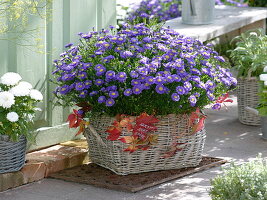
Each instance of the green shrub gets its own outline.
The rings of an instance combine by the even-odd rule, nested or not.
[[[230,50],[231,54],[230,56],[232,61],[234,62],[234,66],[238,71],[238,77],[245,77],[258,76],[262,73],[263,69],[267,64],[267,35],[264,34],[262,29],[258,29],[260,30],[254,30],[243,33],[239,36],[235,37],[232,41],[236,41],[236,47],[234,50]]]
[[[211,186],[210,195],[213,200],[267,200],[267,161],[259,157],[255,161],[249,162],[238,166],[232,163],[230,167],[226,169],[223,169],[224,173],[214,178],[211,182],[212,188]]]

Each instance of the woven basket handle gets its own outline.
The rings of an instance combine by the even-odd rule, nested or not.
[[[106,147],[107,147],[106,143],[104,143],[104,142],[97,132],[93,126],[89,124],[88,126],[88,130],[94,135],[99,143]]]

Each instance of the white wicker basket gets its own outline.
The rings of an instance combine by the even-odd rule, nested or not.
[[[244,108],[248,107],[255,108],[258,104],[259,103],[258,90],[259,85],[258,84],[258,79],[254,77],[250,78],[238,78],[237,93],[238,109],[238,113],[239,121],[244,124],[249,125],[260,125],[260,117],[255,115],[251,113]]]
[[[120,175],[124,175],[145,172],[161,170],[176,169],[188,167],[194,167],[198,165],[202,159],[202,154],[204,146],[206,134],[205,129],[202,130],[192,135],[192,131],[189,127],[189,115],[169,115],[163,117],[159,116],[157,117],[160,121],[157,125],[158,130],[154,133],[158,134],[158,143],[147,150],[138,150],[132,153],[124,152],[123,149],[127,148],[127,144],[125,144],[120,141],[110,141],[105,138],[109,135],[105,132],[109,126],[113,123],[115,119],[111,117],[103,116],[94,119],[91,124],[104,142],[102,144],[88,128],[85,133],[89,146],[89,154],[91,161],[105,168],[107,168]],[[173,156],[166,158],[162,157],[168,150],[177,136],[179,136],[178,143],[187,143],[181,151],[177,151]],[[123,130],[122,136],[129,135],[126,130]]]

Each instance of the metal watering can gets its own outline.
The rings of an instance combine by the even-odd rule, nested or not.
[[[206,24],[210,24],[213,22],[214,18],[215,0],[182,0],[182,22],[185,24],[192,24],[197,25]]]

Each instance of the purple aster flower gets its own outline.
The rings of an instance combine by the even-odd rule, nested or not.
[[[69,43],[65,45],[65,48],[68,48],[72,46],[73,44],[74,43]]]
[[[110,98],[106,100],[106,106],[109,107],[113,106],[115,104],[115,100],[111,98]]]
[[[87,73],[86,72],[82,72],[78,74],[78,77],[83,80],[84,79],[88,78],[87,77]]]
[[[221,104],[219,103],[215,103],[212,107],[213,110],[220,110],[221,108]]]
[[[173,76],[171,75],[167,75],[166,78],[167,82],[170,83],[174,82]]]
[[[214,58],[221,62],[225,62],[225,59],[221,56],[214,56]]]
[[[142,93],[142,87],[141,87],[138,85],[137,85],[133,87],[132,92],[137,95],[141,93]]]
[[[62,81],[66,81],[73,80],[74,79],[74,75],[72,74],[64,74],[62,77]]]
[[[142,75],[147,75],[148,73],[148,69],[144,67],[140,67],[142,68],[138,68],[138,73]]]
[[[94,84],[98,86],[100,86],[104,84],[104,80],[100,79],[96,79]]]
[[[105,75],[106,69],[105,67],[100,67],[102,68],[97,69],[96,75],[99,76],[103,75],[104,73]]]
[[[106,101],[106,97],[104,96],[99,96],[98,101],[98,103],[105,103]]]
[[[197,99],[194,95],[190,95],[188,99],[190,103],[191,106],[194,107],[196,105]]]
[[[206,51],[202,52],[201,54],[205,59],[209,59],[210,57],[210,53]]]
[[[158,85],[157,85],[155,89],[158,94],[164,94],[166,91],[166,87],[164,85],[160,84]]]
[[[129,51],[124,51],[120,52],[121,59],[122,58],[128,58],[133,56],[133,53]]]
[[[107,63],[109,63],[112,59],[116,58],[112,55],[108,55],[110,56],[107,56],[103,58],[102,57],[102,62]]]
[[[187,92],[192,90],[192,84],[189,82],[184,82],[184,87]]]
[[[93,68],[97,71],[105,66],[101,65],[103,64],[98,64]]]
[[[177,75],[172,75],[173,80],[176,82],[180,82],[181,81],[181,77]]]
[[[155,77],[149,76],[146,78],[146,82],[150,84],[154,84],[155,83],[154,78]]]
[[[90,96],[94,96],[98,94],[98,92],[97,91],[93,91],[89,93]]]
[[[216,87],[215,83],[213,81],[209,80],[205,83],[205,88],[208,89],[212,89]]]
[[[78,82],[77,84],[76,82],[75,88],[77,91],[81,91],[85,89],[85,86],[83,82]]]
[[[179,101],[180,100],[180,96],[176,93],[173,93],[171,96],[172,100],[175,101]]]
[[[165,78],[161,76],[157,76],[155,79],[155,83],[160,84],[162,84],[166,83],[166,79]]]
[[[141,83],[141,81],[137,79],[133,79],[131,82],[131,83],[132,86],[136,85],[140,85]]]
[[[80,108],[77,112],[78,114],[82,116],[84,113],[85,112],[81,109]]]
[[[130,75],[132,78],[137,78],[139,76],[137,72],[136,71],[132,71],[131,70]]]
[[[185,87],[179,86],[177,86],[176,88],[176,92],[180,95],[186,94],[184,93],[186,92],[184,88]]]
[[[110,91],[109,93],[109,97],[113,98],[117,98],[119,95],[118,91]]]
[[[201,73],[198,69],[194,68],[193,68],[190,70],[192,74],[201,75]]]
[[[128,96],[132,95],[132,90],[130,89],[126,89],[124,92],[125,97],[126,96]]]
[[[111,79],[110,80],[115,78],[115,72],[111,70],[107,71],[105,76],[106,76],[107,79]]]
[[[125,82],[127,78],[127,76],[125,72],[119,72],[116,76],[117,80],[121,82]]]
[[[87,80],[84,82],[85,88],[85,89],[89,89],[91,87],[92,83],[92,81],[91,80]]]
[[[59,93],[63,95],[67,94],[70,90],[69,85],[64,85],[59,88]]]
[[[88,92],[87,90],[85,90],[81,91],[81,93],[79,95],[79,97],[84,98],[87,96]]]
[[[214,101],[215,99],[215,98],[214,94],[208,91],[207,94],[207,98],[208,96],[209,100]]]

